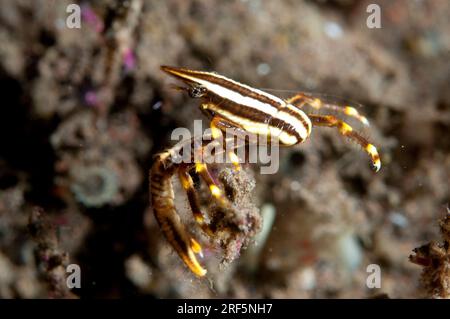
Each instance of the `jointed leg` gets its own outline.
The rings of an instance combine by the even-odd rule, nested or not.
[[[353,130],[351,126],[334,116],[328,115],[320,116],[322,115],[308,115],[314,126],[321,126],[336,127],[343,136],[347,137],[361,146],[369,155],[371,157],[372,163],[377,172],[381,168],[381,164],[380,157],[376,148],[373,144],[371,144],[363,137],[360,134]]]
[[[335,104],[327,103],[318,98],[311,97],[302,93],[300,93],[286,100],[286,102],[291,104],[300,108],[307,104],[316,109],[321,109],[323,108],[332,110],[346,115],[355,118],[367,126],[369,125],[367,118],[359,113],[354,107],[350,106],[340,106]]]
[[[217,142],[217,140],[214,140],[207,145],[194,150],[194,152],[198,152],[199,156],[198,159],[195,159],[195,169],[199,176],[207,185],[213,197],[218,201],[220,205],[226,207],[230,204],[224,193],[220,188],[218,184],[213,179],[212,175],[208,169],[207,164],[203,162],[207,156],[205,152],[208,146]],[[218,143],[215,147],[220,146]],[[196,158],[198,156],[193,156]]]
[[[230,203],[224,192],[214,180],[205,163],[196,163],[195,165],[196,171],[206,184],[207,184],[210,191],[212,195],[218,202],[222,207],[229,207]]]
[[[232,130],[231,137],[227,136],[222,141],[222,150],[226,152],[228,157],[237,172],[241,169],[238,156],[235,154],[234,149],[239,146],[233,145],[233,149],[226,149],[228,145],[227,142],[234,140],[234,136],[243,141],[242,147],[246,144],[247,138],[249,142],[257,142],[258,140],[256,135],[249,133],[242,128],[235,125],[234,123],[227,121],[221,117],[215,116],[211,121],[211,133],[213,139],[217,139],[223,136],[224,131],[226,133],[228,128]],[[214,180],[210,172],[206,163],[200,162],[195,162],[195,168],[200,177],[207,185],[214,199],[223,207],[229,207],[231,204],[224,192]],[[200,148],[197,151],[201,152],[201,158],[205,157],[204,150],[215,142],[211,142],[210,144]],[[198,205],[194,199],[191,199],[192,203],[191,204],[192,209],[199,212]],[[186,190],[190,189],[189,185],[190,183],[187,176],[183,173],[183,178],[186,185]],[[203,218],[201,214],[195,213],[197,219]],[[212,230],[205,230],[206,232],[210,232]],[[220,144],[217,144],[216,147]]]
[[[238,156],[236,154],[234,151],[229,151],[227,154],[228,157],[232,163],[235,171],[240,171],[241,169],[241,167]]]
[[[223,133],[228,129],[232,129],[234,134],[239,138],[245,138],[244,133],[247,137],[249,134],[242,129],[236,126],[232,123],[221,118],[216,115],[211,121],[210,125],[212,133],[214,139],[221,137]],[[239,161],[239,159],[234,150],[229,150],[226,155],[230,160],[234,167],[236,171],[240,171],[241,167]],[[224,143],[222,147],[226,148],[226,143]]]
[[[188,166],[182,166],[178,172],[181,183],[186,192],[191,209],[193,214],[196,221],[204,232],[209,236],[214,235],[210,227],[205,221],[204,216],[201,211],[197,196],[195,191],[194,184],[188,170]]]
[[[184,262],[191,270],[195,274],[200,277],[204,276],[208,272],[201,265],[197,259],[196,254],[201,254],[202,250],[200,245],[186,230],[180,219],[175,206],[173,190],[171,182],[171,177],[178,169],[177,165],[172,162],[170,152],[166,151],[157,156],[151,170],[150,181],[150,186],[151,200],[155,216],[166,238]]]

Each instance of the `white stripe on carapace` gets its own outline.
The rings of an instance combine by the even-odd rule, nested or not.
[[[307,132],[308,136],[310,135],[312,127],[312,125],[311,121],[307,115],[301,110],[297,107],[291,104],[287,103],[286,106],[288,109],[295,113],[300,117],[302,117],[307,124]]]
[[[210,109],[215,112],[228,119],[234,123],[240,126],[245,130],[251,133],[264,136],[268,136],[277,138],[280,142],[282,144],[286,146],[294,145],[300,142],[296,136],[289,133],[278,128],[264,123],[256,122],[250,119],[247,119],[232,113],[220,108],[213,104],[214,105],[210,105]]]
[[[201,72],[201,74],[205,74],[223,80],[228,81],[253,92],[259,95],[263,95],[281,106],[277,108],[270,104],[251,97],[245,96],[238,92],[227,88],[221,85],[199,78],[194,75],[188,74],[181,72],[172,71],[181,77],[197,83],[216,95],[240,105],[265,113],[270,117],[279,119],[293,127],[303,140],[307,138],[310,132],[311,124],[309,119],[303,111],[296,109],[295,111],[299,116],[303,118],[305,122],[309,124],[307,128],[303,125],[302,121],[288,113],[283,111],[283,108],[287,107],[287,103],[281,99],[268,93],[248,86],[216,74],[207,72]],[[252,123],[256,123],[254,120]]]
[[[251,91],[257,94],[262,95],[270,99],[274,102],[279,104],[282,107],[287,104],[284,100],[278,97],[264,91],[251,87],[247,85],[213,72],[199,71],[191,71],[200,74],[206,75],[229,82],[246,89]],[[199,81],[200,79],[192,75],[171,69],[171,72],[177,73],[180,77],[184,77],[189,79],[192,81],[200,83]]]
[[[293,127],[301,137],[304,140],[309,136],[311,127],[311,123],[308,117],[300,110],[297,111],[302,113],[296,113],[300,116],[305,120],[305,123],[308,123],[308,127],[306,128],[302,121],[288,113],[281,108],[278,112],[275,117],[281,120],[282,120]]]

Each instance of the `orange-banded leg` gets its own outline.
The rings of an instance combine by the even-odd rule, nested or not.
[[[214,180],[208,168],[207,164],[203,163],[196,163],[195,165],[195,169],[197,173],[198,173],[200,177],[207,185],[213,197],[219,204],[221,206],[225,208],[229,207],[231,204],[226,196],[224,192]]]
[[[201,211],[199,203],[194,186],[193,180],[189,173],[189,168],[186,164],[179,169],[178,175],[182,185],[186,192],[189,203],[195,220],[199,225],[206,235],[212,236],[213,232],[209,226],[205,221],[204,215]],[[201,247],[197,244],[199,248],[199,253],[201,256]],[[191,248],[195,251],[194,247]]]
[[[233,129],[233,133],[239,138],[239,135],[235,133],[244,132],[244,130],[236,126],[232,123],[218,116],[214,116],[210,123],[211,132],[214,139],[222,138],[224,132],[228,129]],[[226,150],[227,143],[223,143],[224,150],[226,151],[226,155],[233,165],[235,170],[236,171],[240,171],[241,167],[239,159],[234,150]]]
[[[151,170],[150,179],[150,186],[151,200],[155,216],[166,238],[184,262],[195,275],[202,277],[208,272],[203,268],[197,259],[196,254],[201,255],[202,251],[201,247],[198,243],[186,230],[176,210],[174,199],[174,195],[171,181],[171,177],[178,169],[177,165],[172,162],[170,152],[164,152],[157,156]]]
[[[304,106],[305,104],[309,105],[315,109],[329,109],[337,112],[342,113],[348,116],[356,119],[366,126],[369,126],[369,122],[367,118],[359,113],[357,109],[353,107],[348,105],[340,106],[336,104],[327,103],[318,98],[308,96],[302,93],[300,93],[286,100],[286,102],[291,104],[300,108]]]
[[[352,127],[343,121],[334,116],[330,115],[308,115],[313,125],[320,126],[335,127],[339,130],[340,134],[346,137],[360,145],[370,157],[373,165],[376,171],[379,171],[381,167],[381,163],[379,154],[375,146],[367,141],[364,137],[359,134],[358,132],[354,131]]]
[[[257,142],[258,140],[256,135],[248,132],[246,130],[232,122],[228,121],[217,115],[212,118],[210,126],[211,128],[211,136],[216,143],[216,146],[221,144],[222,148],[222,151],[227,152],[226,154],[236,170],[241,170],[239,158],[235,153],[234,150],[239,147],[245,146],[249,143]],[[221,206],[225,208],[230,207],[231,204],[225,193],[215,181],[210,172],[206,163],[200,162],[195,162],[195,168],[196,172],[207,185],[213,197],[218,203]],[[237,145],[233,144],[233,149],[226,149],[229,141],[234,141],[234,137],[242,141],[242,145]],[[226,134],[226,137],[222,139],[224,131],[227,134],[227,129],[232,129],[231,137]],[[201,152],[203,159],[204,150],[208,145],[202,147],[197,151]],[[206,105],[202,105],[202,110],[207,109]],[[214,144],[214,141],[209,144]]]
[[[244,141],[241,146],[245,146],[245,141],[247,139],[257,141],[256,136],[247,132],[247,131],[231,122],[224,119],[219,116],[214,116],[210,125],[212,138],[215,140],[223,137],[223,133],[228,129],[232,129],[232,140],[235,136]],[[200,177],[207,185],[214,199],[218,202],[220,206],[227,208],[231,205],[225,193],[215,181],[210,172],[206,163],[197,162],[195,165],[195,169]],[[234,149],[227,150],[227,142],[230,137],[226,136],[226,142],[224,138],[222,141],[222,145],[223,151],[227,152],[226,154],[237,171],[241,169],[241,168],[238,156],[235,154]],[[241,147],[233,145],[233,147]],[[204,148],[202,147],[202,153]]]
[[[220,141],[212,139],[214,140],[208,144],[198,147],[194,151],[195,155],[194,157],[195,167],[195,171],[198,175],[207,185],[214,199],[216,199],[222,207],[229,207],[230,204],[224,193],[219,186],[214,180],[211,173],[208,168],[207,164],[203,162],[207,157],[205,150],[207,149],[209,145],[215,145],[216,147],[220,145]]]

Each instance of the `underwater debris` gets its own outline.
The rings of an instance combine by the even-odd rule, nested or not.
[[[249,245],[249,247],[244,256],[243,263],[248,272],[253,273],[257,272],[262,252],[268,239],[271,232],[276,215],[276,209],[274,205],[270,203],[265,203],[261,208],[262,228],[260,232],[254,236],[254,242]]]
[[[40,207],[35,207],[30,214],[28,227],[29,231],[37,245],[36,250],[36,256],[41,267],[39,267],[47,282],[49,291],[48,293],[50,298],[77,298],[70,290],[66,283],[66,267],[69,263],[69,255],[59,247],[59,242],[56,229],[45,214],[45,213]]]
[[[119,190],[118,178],[115,172],[110,168],[102,166],[92,166],[84,167],[82,166],[77,169],[77,173],[71,187],[71,189],[77,200],[87,207],[99,207],[113,202]]]
[[[421,275],[421,281],[426,290],[431,298],[443,298],[450,299],[450,210],[440,222],[440,229],[444,240],[443,243],[438,243],[434,241],[413,250],[415,254],[410,256],[410,261],[423,267],[423,271]]]
[[[224,209],[213,203],[209,205],[208,210],[211,220],[211,225],[216,231],[213,241],[221,247],[224,251],[221,263],[224,267],[228,265],[240,255],[241,249],[246,248],[249,243],[253,240],[255,235],[262,229],[262,219],[259,209],[255,204],[253,198],[253,191],[256,185],[253,175],[245,170],[236,171],[227,167],[220,172],[218,176],[219,181],[224,185],[225,192],[233,205],[228,209]]]
[[[64,194],[73,194],[76,200],[86,207],[97,208],[106,205],[120,205],[131,197],[139,186],[143,178],[138,165],[138,159],[146,154],[151,146],[150,140],[139,131],[139,125],[135,115],[128,111],[115,114],[109,119],[109,124],[105,128],[97,120],[93,111],[85,110],[65,120],[51,136],[51,143],[58,156],[58,160],[55,165],[55,169],[58,174],[55,179],[55,183]]]
[[[138,288],[143,291],[148,291],[153,279],[153,275],[152,270],[139,255],[134,254],[125,260],[125,264],[124,265],[126,274],[128,279]]]

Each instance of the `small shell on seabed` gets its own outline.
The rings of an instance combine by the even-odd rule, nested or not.
[[[108,167],[96,166],[85,167],[81,166],[77,171],[76,177],[71,186],[71,188],[77,200],[87,207],[99,207],[113,202],[119,191],[118,177],[114,171]]]

